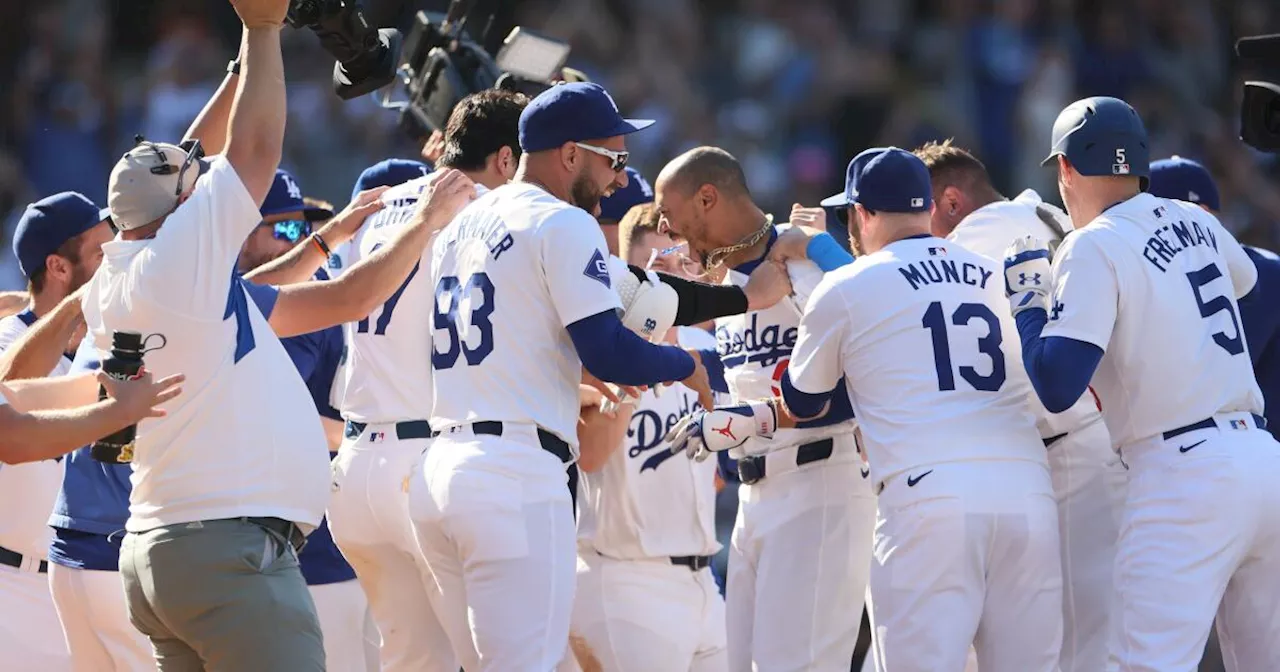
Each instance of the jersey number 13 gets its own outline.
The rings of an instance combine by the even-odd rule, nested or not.
[[[991,359],[991,372],[986,375],[980,374],[974,366],[958,366],[959,375],[977,391],[997,392],[1006,380],[1005,358],[1001,349],[1002,333],[998,319],[988,306],[978,303],[961,303],[951,315],[950,324],[963,327],[976,319],[986,323],[988,334],[977,339],[977,351]],[[947,323],[941,302],[934,301],[930,304],[922,319],[922,326],[931,332],[939,391],[950,391],[956,388]]]
[[[433,328],[444,332],[448,338],[448,347],[443,351],[432,347],[432,366],[434,370],[445,370],[453,367],[461,356],[465,359],[467,367],[479,365],[493,351],[493,327],[490,317],[494,309],[494,286],[486,273],[474,273],[462,281],[456,276],[443,276],[435,289]],[[472,348],[462,336],[462,331],[478,334],[478,343]],[[468,315],[464,316],[460,313],[463,302],[466,297],[471,297]],[[467,323],[459,324],[464,318]]]

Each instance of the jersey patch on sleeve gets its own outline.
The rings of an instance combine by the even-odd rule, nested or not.
[[[602,255],[600,251],[596,249],[583,272],[586,277],[591,278],[600,282],[607,288],[611,288],[611,282],[608,265]]]

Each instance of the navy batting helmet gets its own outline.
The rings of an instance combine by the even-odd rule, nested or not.
[[[1086,176],[1127,175],[1140,177],[1141,189],[1146,190],[1149,179],[1149,152],[1147,134],[1141,119],[1133,108],[1122,100],[1110,97],[1090,97],[1072,103],[1061,112],[1053,126],[1051,152],[1041,165],[1046,165],[1060,155],[1064,156],[1079,173]]]

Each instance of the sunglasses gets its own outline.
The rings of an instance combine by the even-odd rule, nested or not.
[[[295,244],[312,233],[312,227],[311,222],[304,220],[284,220],[268,224],[273,227],[273,238]]]
[[[620,172],[625,169],[629,158],[629,152],[625,151],[617,151],[604,148],[580,142],[573,143],[578,147],[588,151],[605,157],[611,159],[611,169],[615,172]]]

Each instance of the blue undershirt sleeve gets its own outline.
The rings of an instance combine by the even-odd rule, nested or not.
[[[724,366],[717,350],[698,350],[703,365],[707,372],[711,389],[715,392],[727,394],[729,393],[724,373]]]
[[[853,262],[853,257],[839,245],[839,244],[830,234],[822,233],[815,236],[807,243],[806,256],[824,272],[832,271]]]
[[[576,321],[567,326],[567,331],[586,370],[601,380],[624,385],[651,385],[659,383],[680,381],[692,374],[694,367],[693,357],[680,348],[649,343],[625,327],[614,310],[607,310]]]
[[[1047,321],[1047,313],[1044,309],[1036,308],[1023,311],[1017,315],[1016,321],[1023,348],[1023,361],[1033,387],[1044,406],[1052,413],[1063,412],[1075,404],[1086,390],[1104,354],[1102,349],[1090,343],[1070,338],[1057,336],[1041,337],[1041,333]]]

